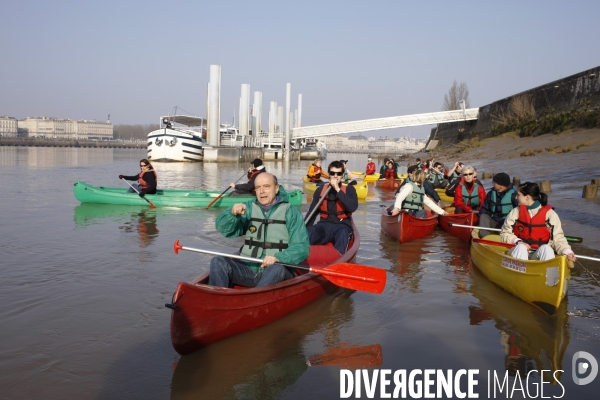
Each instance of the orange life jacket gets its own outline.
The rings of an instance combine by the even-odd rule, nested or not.
[[[313,164],[311,164],[307,172],[307,176],[311,182],[317,182],[321,180],[321,178],[322,168],[317,166]]]
[[[339,199],[335,198],[335,193],[330,192],[325,200],[321,203],[320,210],[320,216],[322,220],[326,220],[329,215],[334,215],[340,220],[346,219],[351,217],[351,213],[347,212],[343,204]],[[336,207],[336,212],[330,212],[328,206],[329,202],[333,202],[334,200]],[[341,185],[340,190],[346,193],[347,185]],[[322,192],[327,190],[329,184],[325,184],[322,188]]]
[[[531,217],[525,205],[520,205],[519,210],[519,217],[513,228],[513,233],[518,237],[528,244],[534,249],[536,249],[543,244],[547,244],[552,237],[551,229],[546,224],[546,213],[554,207],[547,205],[542,207],[537,214]]]
[[[144,172],[140,172],[138,176],[138,181],[139,185],[142,190],[146,190],[148,186],[147,182],[143,179],[144,174],[147,172],[153,172],[155,176],[155,181],[157,186],[158,182],[158,178],[156,173],[155,170],[152,169],[152,170]]]

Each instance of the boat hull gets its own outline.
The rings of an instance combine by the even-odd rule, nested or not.
[[[446,196],[445,189],[440,188],[436,188],[435,190],[438,194],[440,198],[441,201],[445,202],[450,204],[454,202],[454,198],[447,195]]]
[[[406,212],[402,212],[396,216],[388,215],[386,208],[381,208],[381,229],[386,235],[402,243],[406,243],[421,238],[430,234],[435,230],[438,222],[438,217],[428,212],[428,218],[416,218]]]
[[[439,215],[439,221],[440,227],[445,231],[465,241],[469,242],[471,240],[471,236],[472,228],[466,228],[450,226],[450,224],[458,224],[463,225],[476,226],[479,220],[479,216],[474,213],[465,213],[463,214],[457,214]]]
[[[259,288],[220,288],[207,285],[208,273],[202,274],[189,283],[180,282],[173,297],[171,320],[171,338],[174,349],[180,354],[185,355],[228,337],[252,330],[281,318],[313,302],[325,294],[338,288],[322,275],[308,272],[301,274],[289,280],[270,286]],[[354,236],[347,252],[342,256],[330,245],[311,245],[311,253],[306,263],[310,266],[325,267],[332,264],[354,262],[360,243],[360,235],[354,226]]]
[[[392,190],[397,190],[401,185],[403,181],[404,180],[396,179],[380,179],[375,182],[375,186],[381,189]]]
[[[81,203],[93,203],[123,205],[130,205],[135,206],[146,205],[148,204],[135,193],[127,193],[127,189],[123,188],[116,188],[90,185],[79,181],[74,184],[74,195]],[[205,207],[223,192],[217,191],[177,190],[159,189],[156,194],[149,194],[144,197],[157,206],[188,207]],[[241,202],[252,200],[256,196],[230,196],[224,195],[210,207],[228,207]],[[293,205],[297,206],[302,204],[302,192],[298,189],[288,193],[289,202]]]
[[[193,134],[188,134],[183,131],[171,129],[160,129],[149,133],[147,137],[148,138],[147,147],[147,158],[152,162],[199,162],[203,161],[206,142],[200,137]]]
[[[568,262],[564,256],[558,256],[548,261],[525,261],[511,257],[506,254],[507,249],[502,246],[495,246],[472,241],[470,250],[472,262],[488,279],[515,296],[551,315],[555,313],[563,299],[567,295],[570,273]],[[484,239],[501,242],[500,235],[488,235]],[[478,230],[476,229],[472,232],[473,237],[478,237]]]

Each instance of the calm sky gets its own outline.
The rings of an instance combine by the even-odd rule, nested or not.
[[[600,1],[293,1],[105,1],[54,1],[1,0],[0,5],[0,114],[20,118],[31,116],[105,120],[110,113],[113,124],[156,124],[160,116],[170,114],[175,106],[205,117],[210,64],[222,66],[221,121],[231,123],[239,101],[241,84],[250,83],[252,104],[254,90],[263,92],[263,122],[266,118],[270,100],[284,106],[286,83],[292,83],[292,111],[296,106],[298,94],[303,94],[303,126],[440,111],[444,97],[454,80],[467,82],[472,107],[480,107],[510,95],[600,65],[598,44]],[[368,136],[406,136],[407,128],[364,133]],[[409,129],[412,137],[426,137],[432,126]]]

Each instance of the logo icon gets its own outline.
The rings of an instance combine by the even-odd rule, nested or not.
[[[249,228],[249,230],[251,233],[255,233],[257,231],[257,227],[253,225],[252,224]]]
[[[574,383],[578,385],[586,385],[592,382],[596,377],[598,373],[598,363],[594,356],[584,351],[578,351],[573,355],[572,362],[572,375]],[[589,370],[589,375],[583,379],[578,377],[582,375],[585,375]]]

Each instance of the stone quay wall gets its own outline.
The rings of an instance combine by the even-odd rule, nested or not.
[[[587,109],[600,109],[600,66],[593,68],[502,99],[480,108],[478,120],[439,124],[437,128],[432,128],[429,140],[439,140],[437,147],[447,147],[464,140],[476,138],[482,139],[492,137],[494,128],[498,126],[500,117],[509,113],[513,99],[526,95],[533,107],[537,116],[562,113]]]
[[[113,141],[91,140],[67,139],[56,139],[34,138],[8,138],[0,137],[0,146],[15,146],[38,147],[67,147],[100,148],[141,148],[146,149],[147,146],[146,141],[137,142],[131,141],[123,141],[117,140]]]

